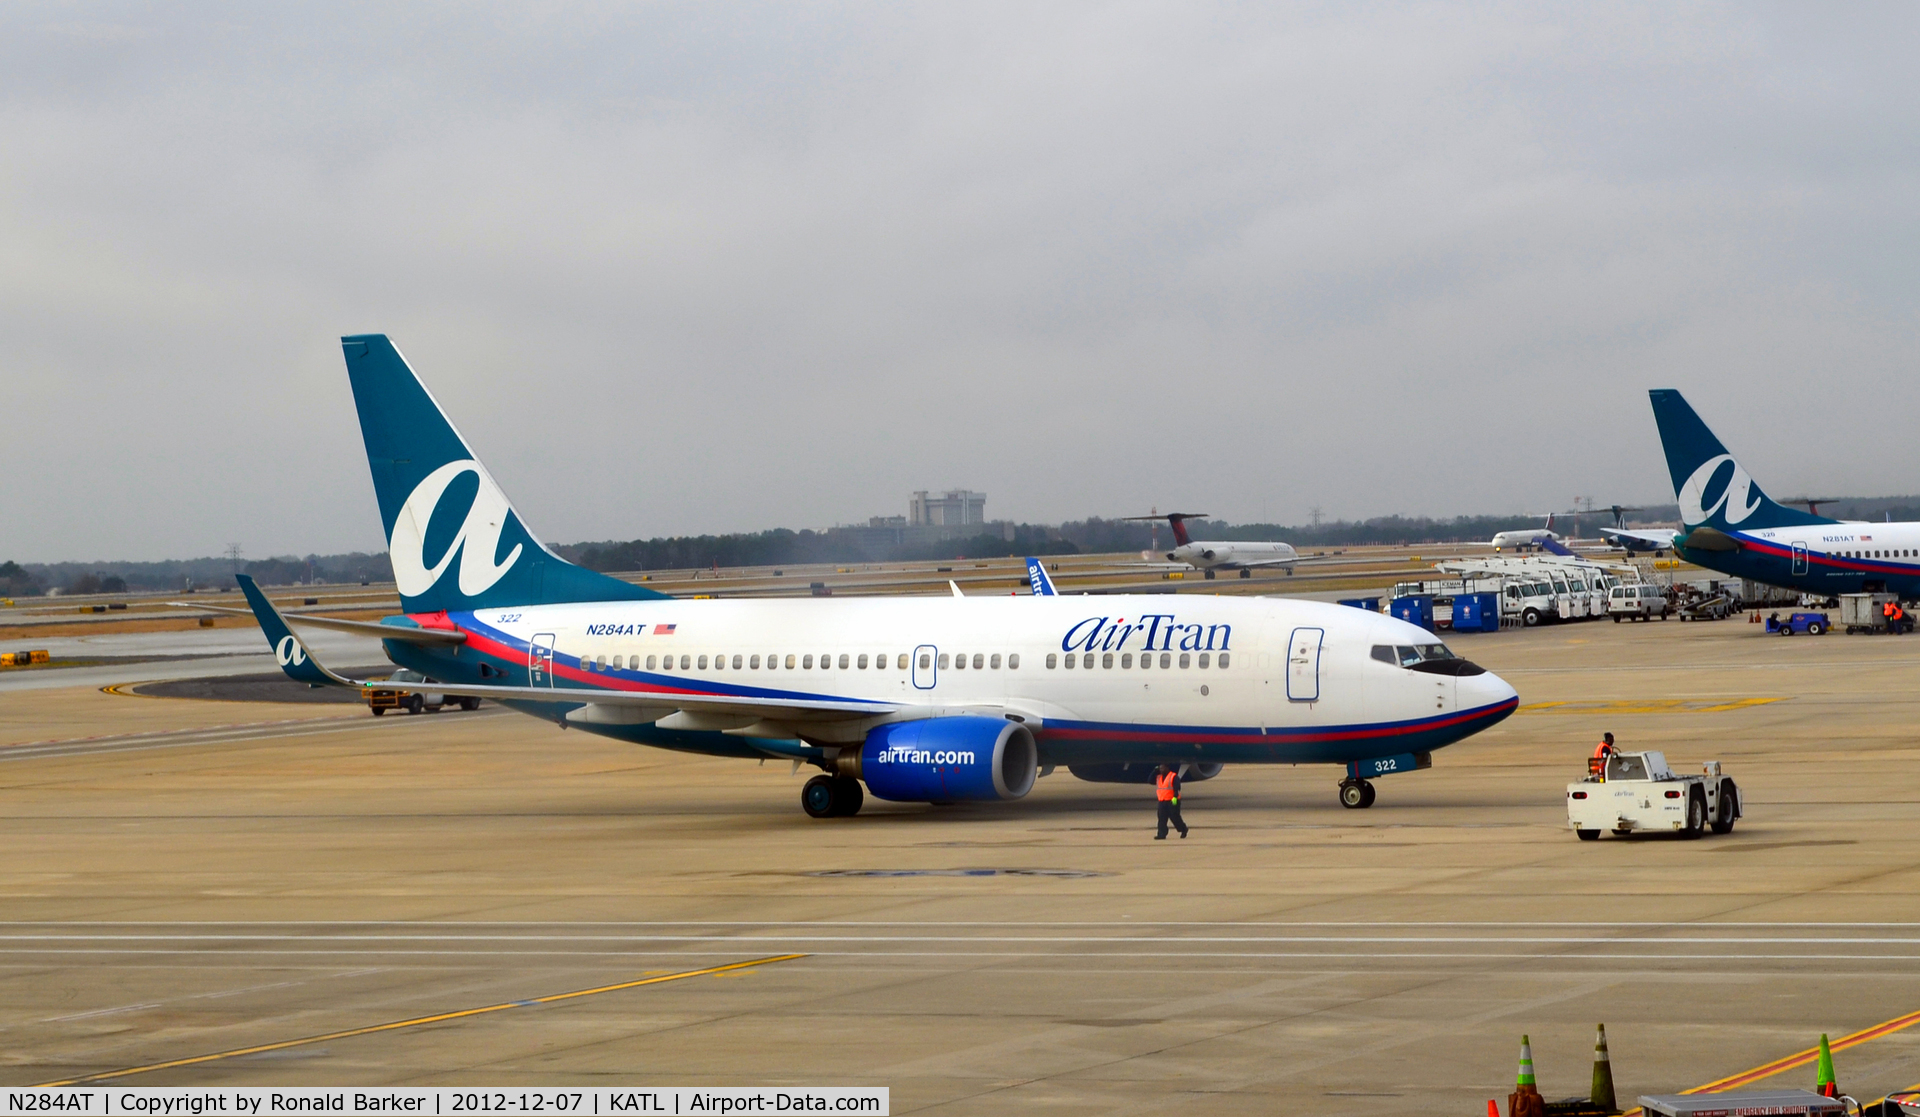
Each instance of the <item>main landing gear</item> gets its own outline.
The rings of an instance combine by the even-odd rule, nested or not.
[[[801,796],[803,808],[810,817],[819,818],[852,816],[858,813],[864,801],[864,792],[859,781],[850,777],[821,774],[815,776],[804,785]]]
[[[1373,805],[1376,795],[1375,789],[1371,783],[1364,779],[1346,779],[1339,784],[1338,795],[1342,806],[1349,809],[1364,809]]]

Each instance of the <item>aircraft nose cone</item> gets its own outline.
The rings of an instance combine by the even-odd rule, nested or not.
[[[1479,675],[1462,677],[1458,681],[1458,701],[1461,708],[1470,709],[1502,704],[1516,700],[1518,696],[1515,688],[1501,677],[1490,671]]]

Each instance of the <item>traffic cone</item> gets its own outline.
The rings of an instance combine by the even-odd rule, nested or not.
[[[1590,1101],[1596,1107],[1611,1112],[1617,1110],[1614,1085],[1611,1072],[1609,1051],[1603,1024],[1598,1024],[1597,1031]]]
[[[1489,1117],[1500,1117],[1498,1107],[1497,1101],[1493,1099],[1489,1099],[1487,1112]]]
[[[1523,1035],[1517,1074],[1515,1091],[1509,1096],[1508,1117],[1544,1117],[1545,1103],[1538,1090],[1530,1044],[1530,1036]]]
[[[1839,1093],[1827,1034],[1823,1033],[1820,1038],[1816,1092],[1825,1097],[1837,1098]]]

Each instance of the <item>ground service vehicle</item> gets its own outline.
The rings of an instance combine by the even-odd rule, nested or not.
[[[1670,602],[1664,590],[1654,585],[1641,584],[1616,586],[1609,592],[1608,613],[1616,623],[1624,619],[1644,620],[1654,616],[1663,621],[1668,614]]]
[[[382,716],[389,709],[403,709],[412,714],[418,714],[425,710],[438,711],[447,705],[458,705],[461,709],[470,711],[478,708],[481,699],[446,694],[436,689],[413,689],[398,686],[368,688],[363,693],[374,716]],[[416,684],[437,687],[437,682],[415,671],[401,669],[390,676],[388,681],[397,684]]]
[[[1678,611],[1679,619],[1683,621],[1712,620],[1725,620],[1733,611],[1733,602],[1720,593],[1709,596],[1697,597],[1684,603]]]
[[[1828,614],[1815,612],[1795,612],[1785,621],[1780,620],[1777,614],[1768,617],[1765,622],[1765,633],[1786,636],[1798,634],[1820,635],[1830,630],[1831,624]]]
[[[1848,634],[1889,632],[1890,625],[1885,613],[1885,605],[1898,599],[1893,594],[1881,593],[1839,595],[1840,621]],[[1913,632],[1912,615],[1903,615],[1900,622],[1900,632]]]
[[[1740,793],[1733,780],[1722,775],[1719,761],[1704,762],[1701,775],[1679,775],[1671,771],[1663,752],[1611,752],[1602,764],[1596,757],[1585,780],[1567,785],[1568,824],[1581,840],[1597,840],[1603,828],[1621,836],[1640,831],[1674,832],[1685,838],[1697,838],[1709,827],[1715,835],[1729,833],[1743,812]]]

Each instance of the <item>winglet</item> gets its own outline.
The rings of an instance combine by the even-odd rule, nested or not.
[[[357,686],[354,682],[332,673],[310,655],[298,637],[292,632],[279,612],[260,590],[251,576],[237,573],[236,578],[283,671],[294,680],[315,685]]]
[[[1026,561],[1033,596],[1056,596],[1057,592],[1042,563],[1037,557],[1027,556]]]

